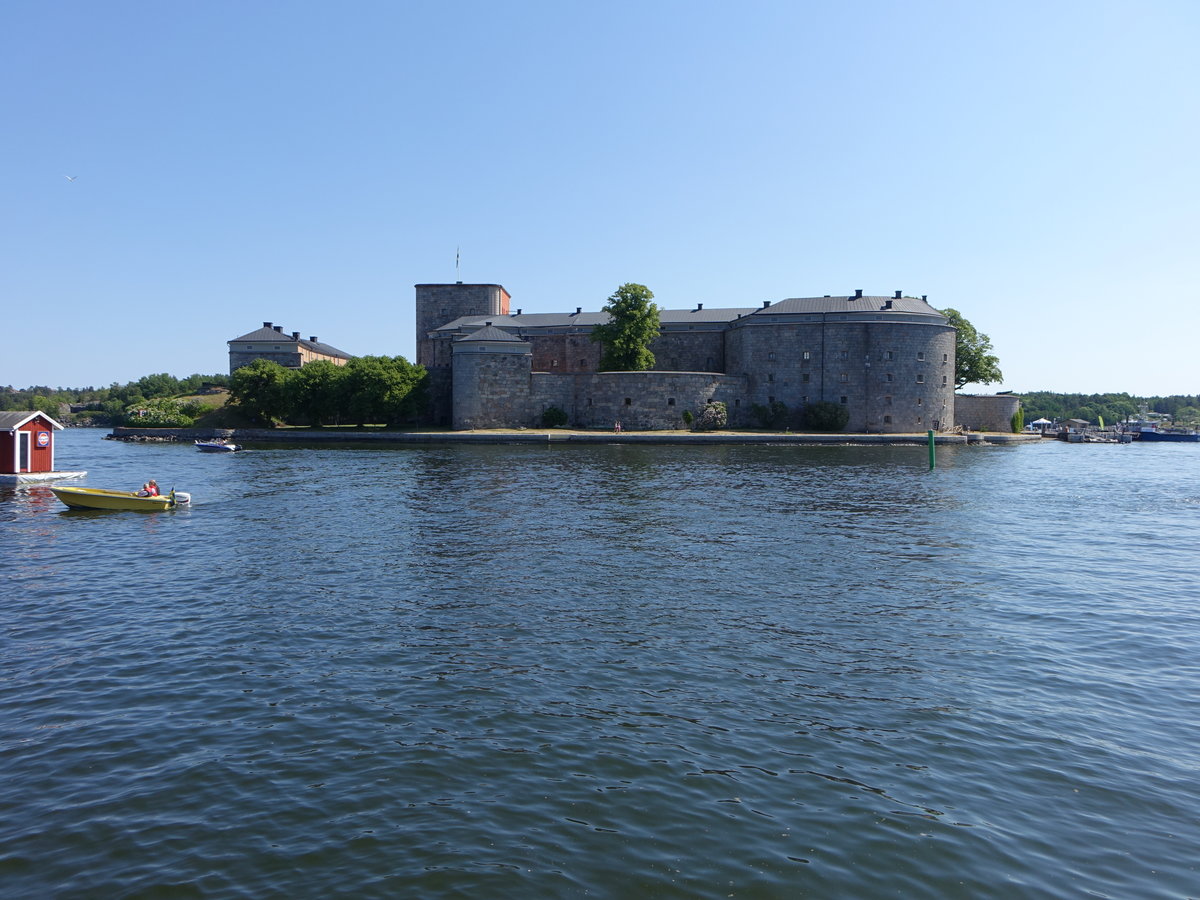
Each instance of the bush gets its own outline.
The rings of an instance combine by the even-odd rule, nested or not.
[[[1022,408],[1018,407],[1018,408],[1011,418],[1011,430],[1014,434],[1022,431],[1024,427],[1024,413]]]
[[[841,404],[825,401],[809,404],[803,408],[801,415],[801,426],[807,430],[822,432],[839,432],[845,428],[849,420],[848,410]]]
[[[712,401],[707,404],[699,417],[694,420],[693,431],[712,431],[725,427],[728,420],[727,409],[725,403],[718,401]]]
[[[781,430],[789,425],[789,411],[787,405],[780,401],[772,401],[766,406],[752,404],[751,413],[762,429]]]
[[[681,417],[685,427],[691,427],[695,418],[693,414],[690,410],[684,410]]]
[[[568,416],[566,412],[557,406],[550,406],[543,411],[542,416],[542,426],[551,428],[567,426],[568,422]]]
[[[184,404],[177,400],[164,398],[156,398],[128,410],[125,417],[126,424],[136,427],[192,427],[195,419],[184,411]]]

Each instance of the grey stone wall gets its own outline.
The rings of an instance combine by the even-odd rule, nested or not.
[[[732,327],[727,340],[729,372],[743,374],[747,381],[747,403],[765,406],[775,400],[796,411],[809,403],[827,401],[845,405],[849,414],[848,431],[893,433],[948,428],[953,420],[954,331],[951,327],[884,320],[749,322]]]
[[[506,344],[502,350],[492,345],[477,343],[457,346],[455,350],[452,379],[453,395],[452,426],[457,429],[508,427],[528,422],[530,415],[530,351],[528,345],[522,343]]]
[[[1001,394],[997,395],[957,395],[955,402],[955,424],[974,431],[1011,432],[1011,418],[1020,406],[1020,397],[1012,394]]]
[[[706,328],[692,331],[665,331],[649,346],[656,359],[653,371],[704,372],[725,372],[725,334],[723,329],[719,330]]]

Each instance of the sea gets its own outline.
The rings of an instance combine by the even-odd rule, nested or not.
[[[68,511],[44,486],[0,490],[0,896],[7,898],[574,898],[1193,898],[1200,886],[1200,444],[943,446],[931,472],[924,446],[256,446],[232,455],[201,454],[189,445],[106,442],[103,430],[71,429],[57,434],[58,467],[89,471],[79,485],[134,490],[148,479],[193,494],[191,507],[160,513]]]

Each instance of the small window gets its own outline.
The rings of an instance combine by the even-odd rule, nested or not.
[[[589,407],[593,405],[593,399],[589,398],[587,402],[587,404]]]
[[[811,377],[809,373],[802,373],[801,378],[803,383],[809,383]]]
[[[887,424],[891,424],[892,422],[892,417],[889,415],[885,415],[883,418],[884,423]]]
[[[924,352],[917,352],[916,356],[917,360],[922,361],[924,361],[925,357],[925,356]]]
[[[942,379],[942,385],[945,386],[947,385],[947,376],[943,374]]]
[[[844,405],[847,404],[848,400],[847,396],[841,396],[840,399],[840,403]]]
[[[586,369],[589,362],[585,359],[579,359],[579,369]]]
[[[806,361],[810,360],[811,356],[811,352],[806,350],[802,352],[802,360]]]
[[[923,384],[924,382],[924,374],[918,374],[916,377],[916,383]]]
[[[773,351],[769,351],[771,352],[768,352],[768,359],[770,360],[774,360],[775,358],[775,354]]]
[[[921,416],[918,416],[916,420],[916,424],[921,425],[923,420]]]
[[[892,405],[893,399],[891,395],[884,396],[884,401],[885,405]]]
[[[281,348],[277,345],[272,348],[277,351]]]
[[[891,373],[886,373],[885,376],[885,380],[889,383],[893,381],[893,374]]]
[[[948,363],[948,354],[943,354],[943,364]]]
[[[848,382],[849,378],[848,373],[842,372],[839,377],[840,382],[844,383]]]
[[[806,395],[802,397],[802,403],[807,405],[808,404],[810,400],[809,396]]]
[[[735,399],[734,403],[735,407],[739,407],[740,405],[740,399]]]
[[[768,381],[769,382],[773,383],[775,379],[774,373],[768,373],[767,379]]]
[[[627,397],[625,398],[624,399],[624,405],[627,406],[631,406],[631,398]]]
[[[843,349],[840,353],[840,357],[843,361],[844,360],[848,359],[848,351]]]
[[[775,401],[775,397],[773,396],[769,396],[768,399],[768,403],[772,405]]]
[[[889,361],[893,359],[893,351],[885,351],[884,359]]]
[[[713,368],[713,359],[709,356],[706,360],[706,370],[710,372]]]
[[[675,406],[676,404],[675,398],[668,398],[667,404],[670,408],[671,407]]]
[[[551,367],[558,367],[558,361],[559,360],[555,359],[551,361]]]
[[[918,397],[916,400],[916,405],[921,406],[923,405],[923,398]]]

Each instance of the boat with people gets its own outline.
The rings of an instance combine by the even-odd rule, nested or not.
[[[142,492],[121,491],[95,488],[52,486],[51,490],[59,500],[72,509],[109,510],[160,511],[189,505],[191,501],[191,494],[172,489],[169,493],[161,495],[149,495]]]
[[[228,441],[222,438],[217,438],[207,441],[197,440],[194,442],[197,449],[203,452],[214,452],[218,453],[229,452],[236,452],[242,449],[240,445]]]

